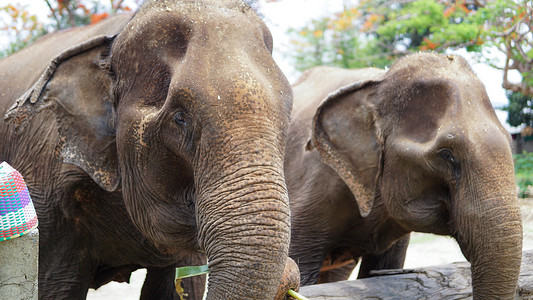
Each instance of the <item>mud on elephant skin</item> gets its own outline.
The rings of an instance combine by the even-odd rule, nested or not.
[[[292,99],[291,87],[271,57],[272,39],[266,26],[249,6],[239,1],[148,1],[133,15],[116,16],[92,26],[64,31],[44,37],[28,48],[0,61],[1,114],[6,116],[0,127],[0,160],[7,161],[25,176],[40,220],[39,299],[84,299],[89,288],[96,288],[112,280],[128,281],[131,271],[147,267],[147,277],[140,296],[144,299],[172,299],[178,297],[172,284],[176,265],[200,264],[209,259],[210,271],[207,299],[274,299],[287,261],[290,227],[288,196],[283,174],[283,160]],[[284,288],[297,285],[293,270],[290,280],[283,283]],[[203,288],[203,280],[197,280],[193,285]]]
[[[303,285],[334,280],[346,279],[358,260],[363,259],[359,277],[367,277],[372,269],[403,267],[409,232],[415,231],[454,236],[472,266],[474,299],[510,299],[514,297],[521,261],[522,227],[515,187],[509,135],[497,119],[484,87],[463,58],[433,54],[415,54],[399,60],[387,71],[373,68],[354,70],[320,67],[307,71],[293,87],[294,105],[285,163],[286,178],[291,204],[291,243],[289,254],[299,265]]]

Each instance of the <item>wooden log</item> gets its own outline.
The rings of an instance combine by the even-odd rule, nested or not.
[[[472,299],[472,293],[470,264],[465,261],[451,264],[412,269],[386,270],[374,272],[375,277],[365,279],[307,286],[300,289],[300,293],[310,299],[346,300],[353,299]],[[523,252],[522,263],[517,292],[515,299],[533,299],[533,250]]]

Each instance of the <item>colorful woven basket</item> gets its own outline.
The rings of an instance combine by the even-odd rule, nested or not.
[[[20,173],[14,169],[6,162],[0,163],[0,241],[3,241],[15,238],[25,234],[38,226],[37,216],[26,185]]]

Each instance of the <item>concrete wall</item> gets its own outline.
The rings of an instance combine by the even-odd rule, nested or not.
[[[39,237],[37,228],[27,234],[12,240],[4,241],[0,241],[0,300],[18,300],[37,299],[38,246]]]

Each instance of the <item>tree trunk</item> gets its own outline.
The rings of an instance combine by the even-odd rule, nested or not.
[[[472,299],[472,291],[470,265],[467,261],[452,264],[421,268],[394,270],[373,271],[372,273],[375,277],[358,280],[307,286],[301,288],[300,293],[310,299],[326,299],[330,300],[365,299]],[[521,270],[515,299],[533,299],[533,249],[523,253]]]

